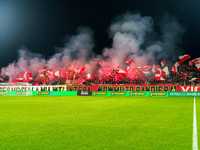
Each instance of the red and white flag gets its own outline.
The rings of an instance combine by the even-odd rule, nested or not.
[[[191,82],[200,80],[200,78],[197,78],[195,77],[190,80],[188,81]]]
[[[78,69],[79,70],[74,69],[75,73],[78,73],[83,74],[85,69],[85,67],[83,65],[82,67]]]
[[[186,54],[185,54],[181,56],[179,56],[179,58],[181,61],[180,62],[182,63],[187,60],[191,58],[191,56]]]
[[[160,81],[165,80],[163,76],[161,75],[161,71],[160,70],[156,70],[155,75],[155,80],[159,80]]]
[[[200,64],[195,64],[195,65],[198,69],[200,72]]]
[[[166,66],[162,69],[162,73],[161,74],[165,76],[165,75],[169,75],[169,71],[168,66]]]
[[[200,56],[199,58],[194,59],[191,61],[195,64],[200,64]]]
[[[58,69],[54,74],[55,79],[56,78],[60,77],[60,74]]]
[[[29,73],[26,72],[22,73],[22,76],[24,80],[27,80],[28,78],[28,74]]]
[[[14,63],[9,63],[9,67],[14,67]]]
[[[119,69],[118,74],[126,74],[126,71],[125,71],[121,69]]]
[[[160,71],[158,70],[156,70],[155,75],[155,80],[160,81],[165,80],[163,76],[162,76]]]
[[[16,78],[18,80],[23,82],[27,82],[28,80],[32,80],[33,79],[32,74],[32,73],[25,72],[21,74],[20,77]]]
[[[93,80],[93,78],[88,72],[87,77],[88,80]]]
[[[51,68],[47,71],[47,75],[53,75],[53,69]]]
[[[172,68],[172,72],[177,73],[178,73],[178,70],[179,62],[176,62],[174,66]]]
[[[32,77],[32,73],[31,73],[26,72],[22,74],[22,75],[25,80],[34,79]]]
[[[187,76],[188,74],[188,72],[186,71],[182,73],[184,74],[183,75]]]
[[[125,63],[131,65],[131,63],[132,63],[130,58],[128,57],[125,58]]]
[[[42,72],[41,71],[38,75],[40,76],[38,77],[45,77],[44,73]]]
[[[157,76],[156,78],[155,76],[155,80],[159,81],[157,80],[161,81],[164,81],[165,80],[163,76]]]
[[[146,75],[150,74],[150,72],[148,71],[140,71],[141,74]]]
[[[46,70],[46,75],[51,79],[53,79],[54,75],[53,73],[53,69],[51,67],[47,72]]]
[[[143,65],[143,68],[146,70],[148,70],[152,68],[152,66],[148,65]]]
[[[166,64],[165,60],[162,60],[161,62],[161,66],[164,67]]]

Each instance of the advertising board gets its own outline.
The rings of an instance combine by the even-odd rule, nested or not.
[[[93,91],[92,94],[94,96],[125,96],[140,97],[150,97],[148,96],[153,97],[166,97],[168,96],[168,92],[140,92],[124,91],[119,92],[113,91],[107,91],[109,92],[102,91],[104,92],[100,91]]]

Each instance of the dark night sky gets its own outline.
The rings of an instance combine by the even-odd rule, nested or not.
[[[128,11],[133,12],[139,12],[143,15],[151,16],[155,18],[160,16],[165,13],[168,13],[177,17],[179,21],[187,31],[184,35],[182,40],[183,42],[181,46],[184,50],[184,52],[190,54],[194,57],[200,56],[199,54],[200,20],[200,0],[194,0],[190,1],[186,0],[116,0],[66,0],[64,2],[52,0],[0,0],[0,63],[3,67],[17,58],[17,52],[21,46],[24,46],[33,52],[41,53],[47,58],[55,53],[55,47],[61,47],[63,44],[63,40],[65,36],[75,34],[76,30],[79,26],[87,26],[94,30],[95,52],[100,53],[104,47],[109,47],[112,41],[108,37],[107,29],[115,17]]]

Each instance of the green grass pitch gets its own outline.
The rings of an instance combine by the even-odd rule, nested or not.
[[[187,150],[192,149],[193,117],[193,110],[194,98],[155,98],[149,97],[145,98],[123,97],[85,97],[81,96],[77,97],[39,97],[27,96],[21,97],[14,97],[0,96],[0,149],[27,149],[42,150],[49,149],[56,150],[60,149],[79,150],[84,149],[105,150],[103,149],[112,150],[149,150],[153,149],[158,150],[173,149]],[[196,98],[197,121],[198,139],[200,139],[200,99]]]

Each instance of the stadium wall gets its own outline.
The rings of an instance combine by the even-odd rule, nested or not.
[[[171,84],[165,85],[160,84],[158,85],[140,85],[128,84],[124,84],[122,85],[75,85],[57,86],[0,86],[0,92],[3,91],[200,91],[200,86],[183,86]]]
[[[142,92],[124,91],[95,91],[91,92],[83,91],[78,92],[76,91],[25,91],[27,92],[21,91],[7,91],[3,92],[0,92],[0,96],[122,96],[141,97],[195,97],[200,97],[200,92],[186,91],[174,91],[154,92],[140,91]]]

